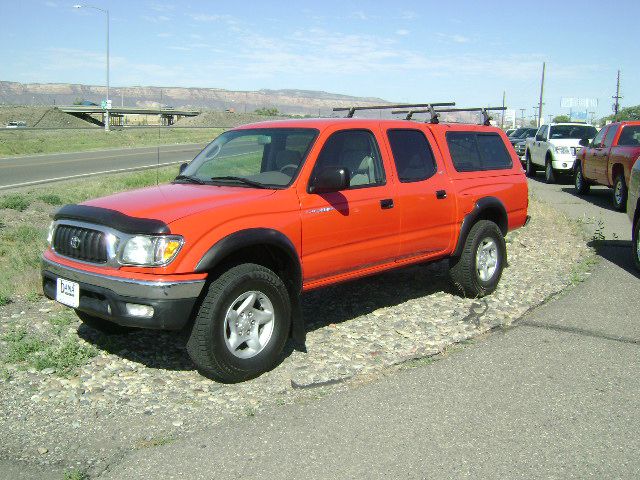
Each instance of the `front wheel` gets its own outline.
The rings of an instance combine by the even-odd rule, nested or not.
[[[613,192],[613,200],[614,208],[619,211],[626,211],[627,195],[628,191],[624,177],[622,174],[617,174],[614,181]]]
[[[231,268],[211,283],[199,308],[187,345],[187,351],[201,373],[210,378],[226,383],[234,383],[253,378],[269,370],[275,366],[287,340],[289,331],[291,312],[290,297],[283,282],[272,270],[260,265],[246,263]]]
[[[637,219],[634,226],[632,234],[632,244],[633,252],[634,264],[637,270],[640,271],[640,219]]]
[[[578,164],[576,168],[574,182],[575,190],[578,195],[583,195],[588,194],[590,190],[590,186],[584,177],[581,168],[581,164]]]
[[[536,175],[536,169],[531,159],[531,155],[529,151],[527,151],[525,156],[526,160],[526,165],[525,169],[526,176],[530,178],[534,178]]]
[[[545,166],[545,183],[550,184],[552,184],[556,182],[556,174],[554,169],[553,168],[551,160],[547,159]]]
[[[506,248],[504,238],[500,229],[495,223],[487,220],[479,220],[471,229],[467,237],[462,253],[459,257],[450,259],[450,277],[453,284],[464,297],[482,297],[491,293],[496,289],[506,262]]]

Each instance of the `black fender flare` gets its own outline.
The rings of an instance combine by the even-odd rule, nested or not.
[[[302,265],[297,251],[291,240],[280,231],[268,228],[250,228],[233,233],[221,239],[206,251],[196,266],[195,272],[200,273],[211,271],[234,252],[247,247],[258,246],[269,246],[278,248],[286,254],[292,273],[291,278],[282,278],[290,293],[291,311],[291,335],[297,345],[301,350],[306,351],[304,346],[306,334],[300,303],[300,297],[302,290]]]
[[[508,231],[508,217],[506,209],[502,201],[495,197],[489,196],[477,200],[472,211],[465,215],[460,230],[456,247],[451,257],[459,257],[462,253],[467,237],[471,229],[480,217],[481,218],[483,213],[490,209],[498,211],[499,219],[497,224],[504,236]]]

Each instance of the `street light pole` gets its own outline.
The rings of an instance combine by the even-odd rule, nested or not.
[[[106,91],[105,126],[105,130],[107,133],[110,129],[109,98],[109,71],[110,71],[109,34],[110,27],[109,10],[98,7],[91,5],[82,4],[78,4],[73,7],[77,9],[84,8],[91,8],[100,11],[106,15]]]

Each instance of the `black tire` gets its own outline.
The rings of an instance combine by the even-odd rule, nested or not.
[[[494,222],[486,220],[479,220],[471,229],[466,239],[462,253],[459,257],[450,259],[450,279],[455,288],[465,297],[482,297],[491,293],[495,290],[500,280],[503,269],[506,264],[506,248],[504,238],[500,229]],[[493,241],[496,248],[495,256],[496,266],[490,277],[482,280],[477,261],[478,249],[488,241]]]
[[[622,212],[626,211],[626,208],[628,192],[625,180],[623,174],[617,174],[614,180],[613,189],[613,204],[615,209]]]
[[[126,334],[138,329],[131,327],[123,326],[107,320],[76,310],[76,314],[84,324],[97,331],[107,335],[115,335]]]
[[[632,234],[632,253],[634,261],[634,264],[637,270],[640,271],[640,217],[635,223]]]
[[[545,183],[549,184],[553,184],[556,183],[556,173],[552,165],[551,159],[547,158],[545,164]]]
[[[531,159],[531,155],[529,151],[527,151],[525,155],[526,163],[525,170],[526,176],[530,178],[534,178],[536,175],[536,168]]]
[[[580,162],[578,164],[575,171],[574,180],[574,184],[575,190],[578,195],[585,195],[589,193],[590,189],[590,185],[583,175]]]
[[[291,304],[288,292],[282,280],[271,270],[260,265],[246,263],[231,268],[210,283],[198,311],[187,345],[187,351],[201,374],[209,378],[226,383],[236,383],[253,378],[273,368],[276,364],[288,338],[291,319]],[[260,308],[265,299],[272,307],[270,333],[264,345],[254,355],[247,358],[241,358],[236,355],[247,355],[250,350],[249,343],[244,341],[234,348],[228,346],[229,338],[232,334],[229,323],[224,320],[234,307],[243,302],[239,298],[254,293],[260,297],[252,302],[250,310],[255,311],[255,304]],[[242,321],[246,323],[233,329],[245,328],[245,334],[254,327],[248,324],[248,320],[239,318],[242,314],[235,317],[237,321]],[[255,332],[262,332],[259,321]]]

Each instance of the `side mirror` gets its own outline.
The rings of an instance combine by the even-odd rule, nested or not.
[[[588,147],[590,143],[588,138],[582,138],[584,139],[580,139],[579,144],[580,145],[583,147]]]
[[[189,164],[185,162],[185,163],[180,164],[179,169],[179,174],[182,174],[187,167],[188,165]]]
[[[337,192],[343,190],[348,189],[350,185],[350,175],[348,169],[340,167],[329,167],[331,168],[326,168],[313,178],[309,188],[309,193],[319,194],[324,193]]]

